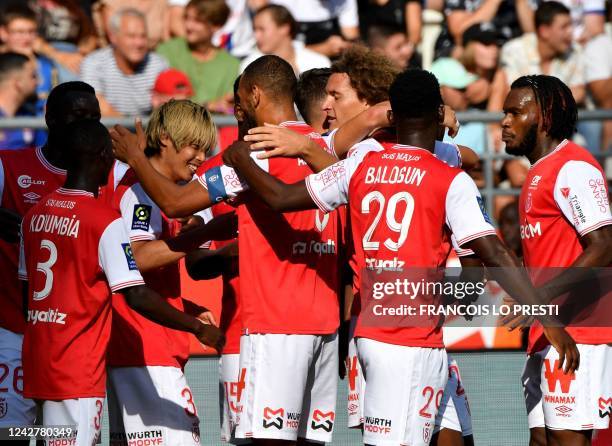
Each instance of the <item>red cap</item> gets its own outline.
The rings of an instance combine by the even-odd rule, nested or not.
[[[190,80],[186,74],[176,69],[170,68],[160,73],[155,82],[153,89],[155,92],[169,95],[178,94],[185,94],[189,96],[193,95],[193,89]]]

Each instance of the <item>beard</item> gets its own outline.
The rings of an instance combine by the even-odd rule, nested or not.
[[[506,143],[506,153],[515,156],[526,156],[534,150],[537,140],[537,135],[538,125],[539,124],[535,123],[530,126],[522,140],[518,142],[518,144],[514,146],[509,146]]]

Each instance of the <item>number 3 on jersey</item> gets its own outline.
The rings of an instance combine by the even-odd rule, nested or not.
[[[370,214],[370,206],[372,202],[378,202],[379,206],[378,211],[373,220],[370,226],[365,233],[363,239],[363,250],[378,250],[380,245],[380,241],[373,241],[372,237],[380,221],[386,205],[386,210],[385,214],[387,226],[391,231],[399,233],[397,240],[395,241],[388,237],[384,242],[385,247],[392,251],[397,251],[406,241],[415,206],[414,198],[409,192],[403,191],[397,193],[391,196],[387,203],[384,195],[378,191],[371,191],[362,200],[361,210],[362,214]],[[396,216],[397,205],[401,202],[405,202],[405,209],[401,221],[397,221]]]
[[[45,276],[45,283],[42,290],[33,292],[33,300],[41,300],[45,298],[50,294],[53,284],[54,275],[51,269],[57,260],[57,249],[55,244],[51,240],[42,239],[40,247],[41,250],[45,249],[49,251],[49,257],[47,261],[43,262],[38,262],[36,266],[37,271],[42,272]]]

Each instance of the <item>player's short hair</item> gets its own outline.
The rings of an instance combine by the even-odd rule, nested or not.
[[[67,125],[62,135],[63,146],[66,151],[69,168],[78,168],[86,165],[99,159],[100,155],[108,151],[112,153],[112,142],[108,131],[104,125],[98,121],[89,119],[74,121]]]
[[[387,39],[397,34],[405,35],[405,29],[398,25],[375,24],[369,27],[367,33],[367,41],[369,46],[373,48],[382,48],[384,45]]]
[[[66,105],[67,99],[70,93],[78,92],[91,94],[95,96],[95,89],[90,85],[81,81],[72,81],[68,82],[62,83],[54,87],[49,94],[46,104],[46,116],[54,116],[61,112],[63,107]]]
[[[343,52],[340,58],[331,65],[331,73],[346,73],[349,78],[351,86],[356,92],[359,99],[365,100],[370,106],[389,99],[389,89],[399,71],[388,58],[361,45],[354,45]]]
[[[559,79],[553,76],[543,75],[528,75],[516,79],[511,85],[511,89],[529,88],[533,91],[540,111],[542,127],[549,137],[559,140],[571,138],[576,129],[577,115],[577,106],[575,100],[569,87]]]
[[[273,55],[264,55],[251,63],[247,66],[242,75],[242,81],[249,89],[255,85],[262,89],[266,94],[272,98],[279,99],[285,99],[294,101],[296,93],[297,81],[294,71],[290,64],[280,57]]]
[[[29,58],[21,54],[12,52],[8,52],[4,53],[0,53],[0,83],[1,83],[10,78],[14,74],[19,71],[21,71],[28,62]]]
[[[262,13],[266,12],[270,13],[271,17],[275,24],[279,27],[286,25],[289,25],[290,35],[292,39],[297,35],[298,27],[297,23],[295,19],[287,8],[281,5],[272,4],[268,4],[258,9],[255,13],[254,18]]]
[[[204,107],[189,100],[171,100],[152,112],[146,131],[147,141],[146,156],[153,156],[161,151],[162,137],[166,136],[172,141],[177,151],[189,144],[207,151],[216,144],[216,129],[208,110]]]
[[[27,2],[21,1],[11,1],[0,8],[0,26],[8,26],[13,20],[22,19],[34,22],[37,22],[37,17],[36,13],[32,8],[28,6]]]
[[[310,114],[315,107],[324,100],[326,93],[325,89],[328,80],[331,74],[331,68],[315,68],[304,72],[300,75],[297,84],[297,91],[295,101],[301,115],[306,122],[311,122],[311,118]]]
[[[564,5],[556,1],[546,1],[542,3],[538,7],[535,13],[535,24],[536,30],[543,25],[551,25],[557,15],[570,15],[570,10]]]
[[[231,13],[230,9],[227,5],[225,0],[191,0],[185,7],[185,9],[194,8],[196,12],[199,21],[208,22],[214,26],[221,27],[225,24]]]
[[[399,74],[391,86],[389,91],[391,107],[394,115],[397,119],[408,118],[434,118],[437,114],[443,102],[440,91],[440,87],[437,78],[431,73],[427,71],[419,69],[409,69]]]

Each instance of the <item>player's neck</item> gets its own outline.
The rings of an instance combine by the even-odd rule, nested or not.
[[[432,152],[434,151],[436,138],[437,129],[433,127],[430,129],[415,128],[407,126],[405,127],[397,127],[397,140],[399,144],[407,145],[425,149]]]
[[[96,175],[91,175],[87,172],[81,170],[77,173],[73,174],[70,172],[68,172],[64,186],[65,188],[77,190],[81,190],[93,193],[97,197],[100,185],[98,183],[94,178]]]
[[[65,170],[66,168],[66,159],[64,158],[62,149],[61,145],[56,143],[55,132],[49,132],[47,141],[42,148],[43,155],[48,162],[53,166],[57,168]]]
[[[545,136],[540,139],[537,142],[534,149],[527,157],[532,165],[555,150],[562,141]]]
[[[266,123],[279,125],[277,124],[287,121],[297,121],[297,116],[292,105],[275,103],[271,102],[257,115],[257,125],[262,126]]]
[[[151,156],[149,160],[154,169],[162,175],[172,181],[175,181],[171,173],[171,169],[164,163],[162,162],[160,158],[156,156]]]

